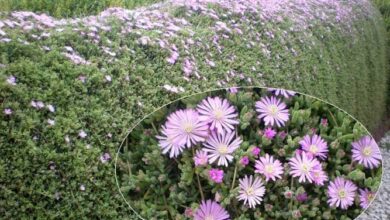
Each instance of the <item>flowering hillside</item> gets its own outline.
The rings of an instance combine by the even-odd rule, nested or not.
[[[59,19],[26,11],[2,12],[0,18],[0,103],[1,110],[0,151],[2,158],[0,162],[0,213],[7,218],[28,218],[31,214],[43,218],[121,218],[129,216],[130,211],[124,203],[116,188],[112,158],[129,129],[144,116],[158,107],[182,96],[215,88],[243,85],[263,85],[286,88],[316,96],[339,106],[355,116],[371,129],[380,121],[385,109],[387,70],[385,31],[379,14],[368,1],[286,0],[281,1],[251,0],[230,1],[210,0],[195,1],[173,0],[147,8],[132,10],[120,8],[109,8],[94,16],[66,19]]]

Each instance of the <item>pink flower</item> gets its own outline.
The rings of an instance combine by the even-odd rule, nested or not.
[[[359,140],[355,142],[352,143],[352,157],[353,161],[357,161],[358,163],[363,165],[365,167],[371,169],[378,167],[381,163],[382,159],[379,148],[375,141],[369,136],[364,136]]]
[[[328,126],[328,122],[327,118],[322,118],[321,120],[321,124],[323,127],[327,127]]]
[[[269,154],[265,154],[265,156],[264,157],[260,157],[256,162],[255,167],[255,173],[259,173],[264,175],[266,177],[266,181],[267,181],[271,180],[276,181],[277,178],[282,178],[283,171],[283,167],[281,162],[279,160],[275,159],[271,156]]]
[[[312,173],[313,170],[318,169],[318,166],[322,166],[321,165],[318,160],[307,155],[305,151],[300,154],[295,154],[295,157],[289,159],[289,164],[291,168],[290,174],[294,177],[299,177],[299,182],[307,182],[312,183],[314,180]]]
[[[249,157],[247,156],[245,156],[241,158],[240,163],[241,164],[244,166],[248,165],[249,163]]]
[[[4,109],[4,114],[7,115],[11,115],[13,113],[12,109],[8,108]]]
[[[270,127],[268,127],[264,132],[265,137],[270,140],[271,140],[275,137],[276,133],[276,131]]]
[[[341,177],[337,177],[334,181],[330,182],[329,186],[328,187],[328,198],[329,196],[328,203],[329,205],[335,207],[341,207],[342,209],[346,209],[350,206],[353,205],[354,199],[357,189],[356,185],[352,182]]]
[[[234,130],[234,125],[239,124],[238,118],[238,114],[235,109],[226,99],[222,99],[218,97],[213,97],[215,98],[208,97],[201,102],[197,107],[197,111],[199,112],[200,118],[199,116],[200,121],[204,122],[210,125],[210,130],[216,129],[218,133],[231,132]]]
[[[193,209],[189,207],[186,208],[184,213],[185,217],[190,218],[192,218],[194,215]]]
[[[210,164],[218,160],[218,165],[222,165],[227,166],[229,165],[227,164],[233,160],[233,156],[231,155],[235,150],[239,148],[242,141],[239,136],[236,138],[234,132],[219,134],[215,132],[212,132],[211,134],[204,144],[205,148],[203,150],[210,154],[208,155],[209,159]]]
[[[224,174],[224,171],[219,169],[214,169],[214,168],[209,170],[209,175],[210,179],[216,183],[222,183]]]
[[[202,201],[201,205],[200,206],[196,211],[194,215],[194,220],[227,220],[231,219],[227,211],[220,205],[216,202],[211,200],[206,200],[208,201]]]
[[[12,85],[16,85],[16,80],[15,76],[12,75],[8,77],[6,81],[8,84]]]
[[[318,157],[322,159],[326,159],[328,151],[328,147],[326,142],[318,135],[315,134],[310,137],[309,135],[305,135],[301,141],[299,143],[304,151],[308,154],[312,155],[313,156]]]
[[[250,208],[255,208],[256,205],[260,204],[263,199],[263,197],[265,193],[265,189],[264,185],[262,181],[259,177],[255,177],[251,175],[250,177],[246,176],[244,177],[245,178],[239,179],[239,194],[236,198],[240,201],[244,201],[244,205],[248,204]]]
[[[289,113],[286,104],[282,102],[278,99],[276,97],[272,96],[273,97],[265,97],[261,98],[261,100],[256,102],[256,110],[259,114],[258,118],[263,120],[266,126],[267,125],[273,126],[275,124],[280,127],[280,126],[284,126],[284,125],[289,119]]]
[[[267,91],[274,92],[275,95],[277,96],[281,95],[285,97],[286,98],[288,98],[294,96],[296,93],[292,91],[288,90],[281,89],[269,88],[271,89],[267,89],[269,90]]]
[[[165,130],[166,136],[172,139],[171,142],[178,146],[182,146],[185,145],[189,147],[200,142],[203,142],[208,135],[208,127],[205,123],[200,121],[198,112],[192,109],[188,109],[184,110],[178,110],[170,114],[165,125]]]
[[[297,201],[302,202],[303,202],[307,201],[308,197],[306,192],[302,192],[304,193],[301,193],[297,195],[296,196]]]
[[[167,132],[167,128],[164,126],[162,126],[162,130],[161,131],[162,135],[160,136],[156,136],[156,137],[159,141],[159,145],[162,149],[162,153],[165,154],[169,152],[169,158],[176,157],[185,149],[185,144],[179,145],[173,142],[174,139],[173,136],[169,136]]]
[[[372,201],[375,197],[375,192],[370,191],[366,188],[367,189],[359,189],[359,192],[360,206],[365,209],[368,208],[368,207]]]
[[[78,134],[80,138],[84,139],[87,135],[87,133],[85,131],[81,130],[81,132],[80,130]]]
[[[196,166],[203,166],[208,164],[208,157],[207,152],[206,152],[202,150],[197,150],[196,154],[193,159],[194,159],[195,165]]]
[[[111,158],[110,154],[108,153],[104,153],[100,158],[100,159],[103,164],[108,162]]]
[[[252,150],[252,154],[255,156],[258,156],[260,154],[261,150],[260,148],[256,147],[255,146]]]
[[[238,92],[238,87],[232,87],[228,89],[230,93],[235,94]]]

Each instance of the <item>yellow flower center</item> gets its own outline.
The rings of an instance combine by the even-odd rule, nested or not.
[[[222,144],[217,147],[217,151],[222,155],[227,154],[228,153],[228,149],[227,145]]]
[[[339,198],[344,199],[346,197],[346,193],[344,189],[340,189],[338,192],[338,194]]]
[[[309,168],[307,164],[303,164],[301,167],[303,172],[304,171],[306,173],[310,172],[309,171]]]
[[[191,133],[192,132],[194,128],[192,124],[190,123],[185,123],[184,126],[184,131],[187,133]]]
[[[253,187],[248,187],[250,188],[246,189],[246,194],[249,196],[254,195],[254,191]]]
[[[214,111],[214,115],[217,120],[218,120],[222,119],[223,115],[223,111],[221,109],[217,109],[215,110]]]
[[[362,152],[364,156],[369,157],[367,156],[371,156],[372,152],[372,150],[370,146],[365,146],[367,147],[364,147]]]
[[[373,193],[369,193],[367,196],[368,200],[371,201],[374,199],[374,194]]]
[[[312,145],[309,147],[309,151],[314,154],[316,154],[318,151],[318,147],[316,145]]]
[[[274,171],[274,167],[271,165],[266,165],[265,167],[265,171],[268,173],[272,173]]]
[[[278,113],[278,107],[275,105],[271,105],[268,107],[269,113],[270,115],[275,117]]]

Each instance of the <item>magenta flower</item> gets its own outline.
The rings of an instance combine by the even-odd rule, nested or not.
[[[218,97],[213,98],[209,97],[205,99],[198,105],[197,110],[200,113],[199,120],[211,125],[210,126],[210,130],[216,129],[218,133],[231,132],[234,130],[234,125],[236,125],[240,122],[237,120],[238,114],[235,109],[226,99],[222,99]]]
[[[359,193],[360,205],[363,209],[369,208],[368,207],[372,201],[375,197],[375,192],[370,191],[366,188],[367,189],[359,189]]]
[[[379,148],[375,141],[369,136],[364,136],[359,140],[355,142],[352,143],[352,160],[357,162],[367,168],[372,169],[378,167],[380,164],[382,159]]]
[[[249,160],[248,156],[245,156],[241,158],[240,163],[241,164],[244,166],[248,165],[249,164]]]
[[[206,152],[202,150],[197,150],[196,154],[193,159],[194,159],[195,166],[202,166],[207,165],[208,161],[208,157],[207,152]]]
[[[187,145],[185,146],[190,147],[194,144],[204,141],[208,134],[208,126],[204,123],[199,120],[199,116],[198,112],[192,109],[188,109],[184,110],[178,110],[170,114],[167,121],[165,125],[167,130],[165,130],[167,137],[172,138],[172,142],[176,145],[180,146]]]
[[[328,122],[327,118],[322,118],[321,120],[321,124],[323,127],[327,127],[328,126]]]
[[[334,181],[331,181],[328,187],[328,204],[333,207],[341,207],[342,209],[346,209],[353,204],[355,195],[357,188],[355,184],[349,180],[347,180],[341,177],[337,177]]]
[[[308,154],[313,156],[318,157],[321,159],[326,159],[328,151],[328,147],[326,142],[318,135],[315,134],[310,137],[309,135],[305,135],[301,141],[299,143],[304,151]]]
[[[268,91],[273,92],[275,92],[273,93],[277,96],[281,95],[285,97],[286,98],[288,98],[294,96],[296,93],[292,91],[288,90],[281,89],[269,88]]]
[[[250,208],[255,208],[256,205],[260,204],[263,199],[263,197],[265,193],[265,189],[264,185],[262,181],[259,177],[255,177],[253,181],[253,177],[252,175],[248,176],[243,177],[245,178],[239,179],[239,194],[236,198],[240,201],[244,201],[244,205],[248,204]]]
[[[306,192],[302,192],[304,193],[301,193],[297,195],[296,196],[296,200],[300,202],[303,202],[307,201],[308,197]]]
[[[256,110],[259,114],[258,118],[263,120],[266,126],[270,125],[272,126],[275,124],[280,127],[280,126],[284,126],[285,122],[287,122],[289,118],[289,113],[286,104],[282,102],[278,99],[276,97],[272,96],[271,98],[267,97],[263,97],[261,100],[256,102]]]
[[[202,201],[201,205],[200,206],[196,211],[194,215],[194,220],[229,220],[230,216],[226,210],[220,205],[216,202],[211,200],[206,200],[208,201]]]
[[[251,152],[253,152],[251,153],[255,156],[258,156],[260,154],[261,150],[260,148],[256,147],[254,147]]]
[[[312,173],[313,170],[318,169],[318,166],[322,166],[321,165],[318,160],[305,153],[307,152],[301,152],[300,154],[296,153],[294,157],[289,159],[289,164],[291,168],[290,174],[294,177],[299,177],[299,182],[307,182],[312,183],[314,180]]]
[[[270,127],[268,127],[264,132],[264,134],[267,139],[272,140],[275,136],[277,132],[273,129]]]
[[[168,129],[164,126],[162,126],[162,131],[161,129],[162,136],[156,136],[156,137],[159,141],[159,145],[162,149],[162,153],[165,154],[169,152],[169,157],[171,158],[176,157],[184,150],[185,146],[184,144],[180,145],[177,144],[173,142],[173,137],[168,135],[167,130]]]
[[[274,181],[278,178],[282,178],[283,171],[283,167],[281,162],[279,160],[275,159],[271,156],[269,154],[265,154],[265,157],[261,157],[256,161],[255,168],[255,173],[259,173],[264,175],[266,178],[267,183],[270,179]]]
[[[220,165],[228,166],[228,162],[230,162],[233,160],[233,156],[231,154],[239,147],[242,142],[241,138],[239,137],[235,138],[235,133],[233,132],[221,134],[214,132],[211,133],[211,134],[204,144],[205,148],[203,150],[209,153],[209,162],[210,164],[218,160],[217,164]]]
[[[214,169],[214,168],[209,170],[209,175],[210,179],[216,183],[222,183],[224,174],[224,171],[219,169]]]

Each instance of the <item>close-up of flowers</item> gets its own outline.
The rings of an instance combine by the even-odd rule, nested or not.
[[[212,91],[181,99],[163,107],[144,120],[132,131],[124,142],[123,153],[129,156],[120,160],[119,164],[124,164],[123,169],[118,170],[125,179],[120,183],[129,205],[143,218],[159,216],[164,219],[195,219],[199,220],[220,219],[291,219],[302,218],[311,219],[317,216],[324,216],[328,219],[353,218],[369,206],[379,188],[382,171],[380,166],[382,161],[376,144],[361,124],[337,108],[314,98],[292,92],[293,96],[273,96],[276,90],[271,90],[260,88],[239,88],[233,93],[228,89]],[[323,126],[326,118],[327,125]]]

